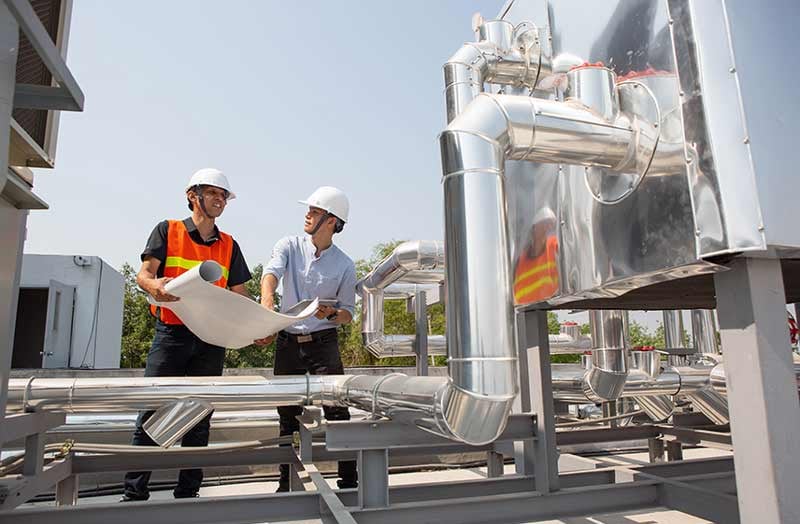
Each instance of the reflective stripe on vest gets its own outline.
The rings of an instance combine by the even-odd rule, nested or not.
[[[175,278],[205,261],[212,260],[218,263],[222,268],[222,277],[214,285],[225,288],[227,284],[233,249],[233,238],[229,235],[220,231],[218,240],[209,245],[199,244],[193,241],[183,222],[178,220],[170,220],[168,224],[167,245],[167,254],[163,268],[163,276]],[[160,318],[163,323],[175,325],[183,324],[179,318],[167,307],[159,307],[151,306],[151,312]]]
[[[552,236],[547,239],[545,252],[534,258],[529,258],[526,252],[521,255],[515,271],[514,290],[514,302],[518,305],[541,301],[551,297],[557,292],[559,287],[558,270],[556,259],[558,244],[556,236]]]

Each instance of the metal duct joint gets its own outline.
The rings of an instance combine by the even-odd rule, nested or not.
[[[547,63],[543,62],[538,29],[533,23],[520,24],[517,29],[509,22],[502,20],[484,21],[478,28],[479,42],[465,43],[443,66],[445,82],[445,96],[448,123],[462,113],[474,98],[484,91],[484,83],[533,88],[542,74],[546,73]]]
[[[425,283],[439,285],[443,279],[444,247],[442,241],[413,241],[400,244],[366,276],[357,284],[356,289],[362,296],[362,318],[361,323],[362,339],[367,350],[378,358],[389,356],[414,356],[414,335],[384,335],[384,320],[383,303],[386,297],[386,288],[394,283],[403,282],[418,284]],[[431,336],[428,340],[429,354],[445,354],[444,336]]]
[[[627,354],[625,347],[625,315],[623,311],[617,310],[592,310],[589,314],[593,345],[592,354],[592,366],[586,371],[584,379],[584,391],[587,397],[597,402],[615,400],[619,399],[625,386],[628,375]]]

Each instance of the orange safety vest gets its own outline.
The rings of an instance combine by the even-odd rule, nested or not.
[[[558,241],[556,235],[552,235],[547,238],[545,251],[536,257],[531,258],[526,251],[521,254],[516,265],[514,284],[514,296],[515,304],[519,305],[528,304],[544,300],[553,296],[559,289],[558,269],[556,259],[558,248]]]
[[[234,242],[232,236],[219,231],[219,239],[210,245],[202,245],[193,241],[183,222],[179,220],[169,220],[168,226],[166,259],[163,263],[163,276],[175,278],[205,261],[212,260],[218,263],[222,268],[222,278],[213,284],[225,289],[227,283],[232,256]],[[152,314],[166,324],[181,325],[181,320],[168,308],[151,305],[150,309]]]

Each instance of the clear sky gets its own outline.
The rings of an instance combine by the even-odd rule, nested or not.
[[[250,267],[266,261],[275,242],[284,235],[302,233],[304,207],[296,202],[321,185],[335,185],[351,197],[351,220],[336,242],[354,259],[369,257],[373,245],[394,239],[442,239],[442,199],[437,135],[445,125],[441,64],[465,41],[472,40],[471,17],[476,11],[491,19],[499,13],[504,0],[313,1],[300,2],[187,0],[122,2],[76,0],[74,6],[67,62],[86,95],[85,112],[62,114],[55,170],[37,170],[35,191],[51,205],[50,210],[30,213],[26,253],[98,255],[118,269],[125,261],[136,265],[148,234],[159,220],[187,216],[183,191],[191,173],[202,167],[214,166],[225,171],[239,197],[230,204],[218,224],[238,240]],[[654,329],[661,314],[637,315],[633,317]],[[584,322],[585,314],[569,317]]]
[[[472,0],[381,2],[175,1],[110,2],[102,0],[75,1],[67,62],[86,95],[85,112],[62,114],[55,170],[37,170],[34,190],[50,204],[50,210],[31,212],[25,252],[98,255],[119,269],[124,261],[135,265],[151,229],[159,220],[188,216],[183,190],[192,172],[209,165],[226,171],[236,194],[218,224],[237,239],[250,266],[265,262],[275,242],[287,234],[302,234],[304,207],[297,203],[320,185],[335,185],[351,197],[351,221],[336,241],[353,259],[367,257],[375,243],[396,239],[443,239],[440,169],[437,135],[445,125],[441,64],[467,40],[472,40],[471,15],[479,10],[488,19],[499,13],[504,1]]]

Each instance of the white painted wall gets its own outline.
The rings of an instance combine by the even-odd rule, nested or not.
[[[76,288],[73,321],[72,341],[70,353],[70,367],[109,368],[119,368],[122,325],[124,282],[122,275],[97,256],[46,255],[26,254],[23,257],[20,288],[47,288],[51,279]],[[79,266],[81,260],[89,264]]]

